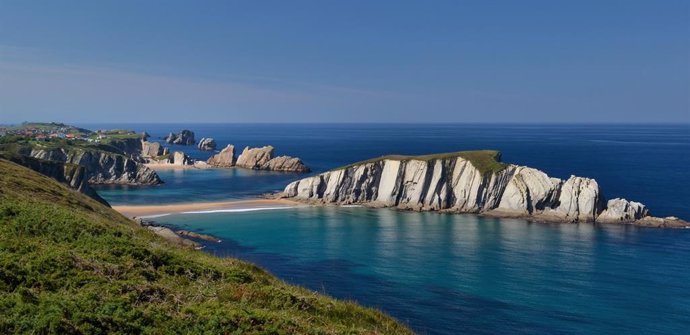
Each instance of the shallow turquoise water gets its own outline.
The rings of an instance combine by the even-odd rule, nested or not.
[[[454,334],[465,331],[472,333],[579,334],[607,333],[644,334],[654,333],[679,334],[690,328],[690,230],[663,230],[611,225],[539,224],[521,220],[491,219],[474,216],[408,212],[384,209],[312,207],[263,211],[180,215],[161,217],[158,221],[219,236],[225,241],[220,244],[207,243],[207,251],[222,256],[231,256],[255,262],[285,280],[341,298],[354,300],[384,310],[421,333],[438,334]]]

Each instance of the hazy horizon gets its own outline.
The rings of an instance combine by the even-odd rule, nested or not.
[[[238,2],[216,1],[193,4],[182,1],[88,1],[33,3],[19,1],[0,3],[0,123],[13,124],[28,121],[79,123],[362,123],[657,124],[690,123],[690,3],[686,1],[630,1],[616,2],[582,1],[570,3],[531,0],[526,2],[500,1],[490,3],[478,1],[398,2]]]

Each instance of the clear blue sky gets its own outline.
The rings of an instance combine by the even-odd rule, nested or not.
[[[30,1],[0,1],[0,124],[30,120],[81,122],[586,122],[690,122],[690,1],[658,0],[584,1],[111,1]]]

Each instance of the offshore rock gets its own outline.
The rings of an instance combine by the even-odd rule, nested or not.
[[[219,153],[213,156],[207,160],[207,163],[212,166],[219,167],[231,167],[235,166],[235,149],[234,145],[230,144]]]
[[[649,212],[645,205],[638,202],[634,202],[619,198],[608,200],[606,208],[598,217],[596,221],[603,222],[607,222],[612,223],[624,221],[633,221],[641,219],[648,216]]]
[[[202,138],[199,142],[197,146],[199,150],[206,151],[210,151],[215,150],[217,145],[214,139],[212,138]]]
[[[185,129],[176,134],[172,133],[165,137],[165,142],[169,144],[186,145],[191,145],[195,144],[194,134],[195,133],[189,130]]]
[[[236,162],[236,166],[249,169],[278,171],[289,172],[309,172],[310,170],[299,158],[284,156],[274,157],[274,148],[271,146],[266,146],[259,148],[253,148],[245,147],[243,151]]]
[[[184,153],[180,151],[177,151],[173,153],[171,162],[170,163],[174,165],[184,166],[185,165],[192,165],[194,164],[193,160]]]
[[[263,169],[273,157],[274,148],[271,146],[266,146],[259,148],[255,148],[245,147],[236,162],[237,166],[250,169]]]
[[[475,213],[505,217],[521,217],[553,222],[587,222],[632,223],[661,226],[681,226],[687,223],[682,220],[651,218],[645,205],[621,199],[604,200],[599,185],[594,179],[572,176],[565,181],[550,177],[542,171],[529,167],[500,163],[497,152],[485,151],[475,151],[423,156],[389,156],[357,163],[296,181],[286,186],[282,196],[311,203],[332,204],[360,204],[375,207],[394,207],[403,209],[463,213]]]
[[[262,168],[264,169],[272,171],[297,172],[310,172],[309,168],[298,158],[287,156],[281,156],[270,159],[267,164],[267,165]]]

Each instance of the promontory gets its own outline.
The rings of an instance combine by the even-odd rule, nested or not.
[[[665,227],[688,227],[690,223],[674,217],[659,218],[651,216],[646,206],[640,203],[620,198],[606,200],[596,180],[590,178],[571,176],[566,180],[550,177],[546,173],[530,167],[501,163],[499,151],[484,150],[459,152],[419,156],[390,155],[356,163],[293,182],[287,186],[281,196],[304,202],[326,204],[357,204],[375,207],[393,207],[402,209],[459,213],[473,213],[492,216],[528,218],[539,221],[576,223],[581,222],[629,223],[646,226]]]

